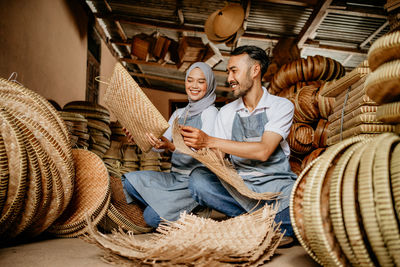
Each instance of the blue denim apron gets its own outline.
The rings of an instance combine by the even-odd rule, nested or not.
[[[199,204],[192,198],[188,188],[190,172],[195,168],[203,165],[199,162],[190,156],[174,151],[171,158],[172,167],[170,173],[150,171],[141,171],[131,172],[123,175],[122,180],[127,179],[142,197],[156,212],[162,218],[173,221],[178,220],[181,212],[185,211],[190,212]],[[194,116],[186,118],[179,118],[179,124],[183,124],[200,129],[202,126],[201,113]],[[128,204],[134,201],[125,190],[125,194]]]
[[[252,191],[260,193],[265,192],[282,192],[278,203],[279,207],[278,212],[288,207],[290,195],[294,182],[297,177],[291,170],[288,158],[284,153],[280,145],[276,149],[267,161],[262,161],[243,158],[231,155],[231,161],[240,175],[243,179],[245,183]],[[232,128],[232,141],[257,142],[261,141],[264,131],[264,127],[268,120],[265,112],[261,112],[247,117],[241,117],[236,112]],[[242,207],[248,211],[254,209],[260,208],[264,202],[257,205],[258,201],[241,195],[233,188],[229,185],[223,182],[223,184],[230,194],[240,203]],[[276,201],[269,201],[269,204],[274,204]]]

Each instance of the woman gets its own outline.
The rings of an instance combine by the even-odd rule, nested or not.
[[[123,174],[122,179],[127,202],[131,203],[138,200],[146,206],[143,215],[147,224],[153,227],[158,227],[161,220],[160,217],[170,221],[174,221],[178,219],[182,211],[191,212],[198,204],[191,196],[188,186],[190,173],[193,169],[202,165],[201,163],[191,157],[175,151],[175,147],[172,141],[172,128],[171,126],[159,140],[150,134],[146,134],[150,142],[155,149],[167,149],[173,152],[171,159],[172,167],[170,173],[150,171],[140,171]],[[169,121],[170,126],[177,116],[179,124],[191,126],[200,129],[208,134],[210,134],[214,126],[214,121],[218,111],[214,106],[216,83],[214,75],[211,68],[207,64],[200,62],[196,62],[187,70],[185,81],[185,89],[188,96],[189,104],[184,108],[179,109],[174,112]],[[126,132],[129,137],[131,137],[129,133]]]

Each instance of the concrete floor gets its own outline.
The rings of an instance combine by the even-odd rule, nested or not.
[[[101,249],[78,238],[66,239],[49,239],[43,238],[34,242],[6,247],[0,248],[0,267],[45,267],[49,266],[54,267],[65,267],[69,266],[80,267],[108,267],[113,266],[102,261],[101,256]],[[280,267],[295,266],[299,267],[304,266],[319,266],[308,255],[300,245],[295,245],[289,248],[278,249],[270,262],[264,265]]]

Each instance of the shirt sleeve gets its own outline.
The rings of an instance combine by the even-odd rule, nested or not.
[[[268,112],[269,116],[267,116],[269,120],[264,127],[264,131],[274,132],[282,136],[283,140],[285,140],[289,134],[291,126],[293,121],[294,106],[291,101],[285,100],[273,107],[273,109]]]
[[[215,121],[215,126],[213,131],[212,136],[223,139],[229,139],[225,131],[225,127],[224,126],[222,116],[223,118],[221,111],[217,114]]]
[[[201,130],[207,134],[212,136],[213,134],[214,129],[215,125],[215,120],[218,113],[218,110],[214,107],[212,106],[203,111],[201,115],[202,125],[202,126]]]

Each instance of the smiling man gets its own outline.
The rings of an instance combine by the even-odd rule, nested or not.
[[[288,159],[290,150],[286,139],[289,133],[292,122],[294,108],[292,103],[287,99],[272,95],[262,86],[262,78],[268,67],[268,57],[263,49],[253,46],[243,46],[235,49],[232,53],[227,68],[229,83],[237,100],[222,107],[216,119],[213,136],[209,136],[200,130],[185,125],[180,129],[186,145],[198,149],[206,147],[218,149],[229,155],[231,162],[248,187],[255,192],[281,192],[281,196],[278,202],[272,201],[268,204],[278,205],[278,213],[275,220],[278,222],[282,221],[282,227],[286,232],[285,236],[293,236],[289,213],[289,198],[296,176],[291,170]],[[191,175],[189,186],[193,198],[202,205],[209,207],[232,217],[263,207],[258,201],[242,196],[233,188],[218,179],[218,177],[206,168],[202,167],[194,170]]]

